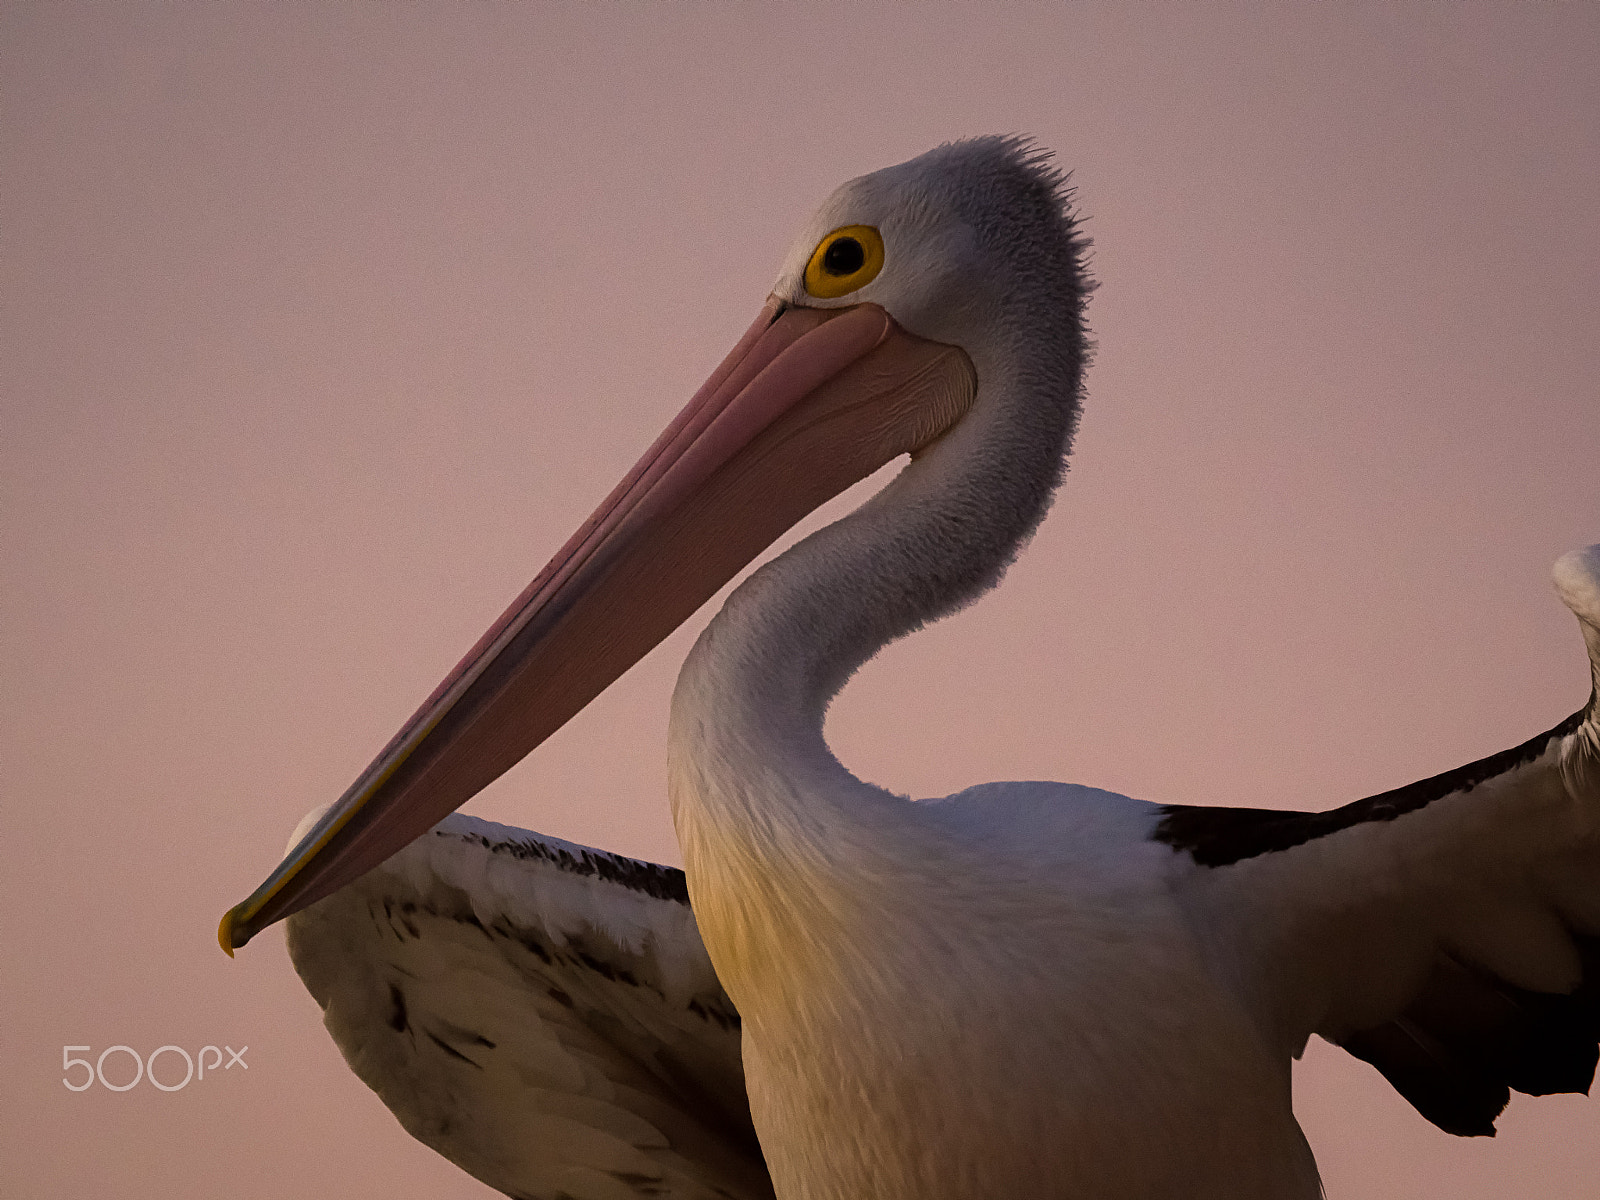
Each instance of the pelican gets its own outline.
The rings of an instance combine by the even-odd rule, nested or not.
[[[417,1137],[505,1195],[543,1200],[663,1197],[811,1200],[993,1200],[997,1198],[1316,1200],[1319,1172],[1290,1107],[1290,1065],[1315,1033],[1374,1065],[1427,1120],[1455,1135],[1488,1135],[1509,1094],[1587,1091],[1600,1037],[1600,739],[1595,698],[1557,727],[1480,761],[1325,813],[1158,805],[1079,785],[1007,781],[918,802],[855,778],[823,741],[824,710],[855,670],[883,646],[991,589],[1043,516],[1060,481],[1078,413],[1086,354],[1084,245],[1063,179],[1028,141],[985,137],[948,145],[840,186],[799,235],[757,320],[655,444],[335,805],[307,819],[282,864],[219,927],[227,952],[285,916],[292,957],[348,1062]],[[910,459],[873,500],[762,566],[736,589],[689,653],[672,698],[668,790],[684,872],[450,814],[574,715],[797,520],[885,463]],[[1600,545],[1557,562],[1556,590],[1582,624],[1593,678],[1600,679]]]

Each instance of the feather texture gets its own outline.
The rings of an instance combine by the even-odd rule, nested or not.
[[[740,1059],[739,1019],[706,960],[679,872],[456,814],[367,876],[288,920],[288,943],[293,963],[324,1012],[324,1022],[354,1071],[382,1098],[409,1132],[486,1183],[510,1196],[548,1200],[631,1200],[636,1197],[754,1200],[772,1194],[749,1118]]]

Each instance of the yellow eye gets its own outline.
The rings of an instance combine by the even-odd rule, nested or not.
[[[827,235],[816,248],[805,270],[805,287],[810,294],[819,298],[834,298],[843,296],[866,285],[878,275],[884,263],[884,244],[876,228],[863,225],[852,225],[839,228]]]

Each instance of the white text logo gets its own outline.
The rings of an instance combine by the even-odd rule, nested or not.
[[[132,1047],[119,1044],[105,1048],[92,1063],[88,1058],[73,1057],[75,1051],[92,1052],[92,1047],[85,1045],[63,1046],[63,1085],[73,1092],[85,1092],[98,1081],[102,1087],[115,1092],[127,1092],[145,1079],[160,1091],[173,1092],[181,1090],[192,1081],[204,1080],[208,1071],[229,1070],[236,1066],[249,1070],[244,1058],[249,1046],[235,1050],[230,1046],[204,1045],[193,1058],[184,1048],[172,1044],[160,1046],[143,1059]],[[181,1060],[182,1076],[177,1077]],[[224,1063],[224,1049],[229,1057]],[[158,1061],[162,1065],[158,1076]]]

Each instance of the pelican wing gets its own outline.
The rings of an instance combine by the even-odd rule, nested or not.
[[[355,1073],[382,1098],[408,1132],[484,1182],[510,1196],[551,1200],[634,1200],[638,1197],[752,1200],[773,1195],[748,1112],[741,1058],[739,1017],[717,980],[697,931],[681,872],[457,814],[355,882],[289,919],[288,946],[297,971],[324,1011],[324,1023]]]
[[[1600,714],[1594,691],[1587,706],[1548,732],[1509,750],[1441,775],[1322,814],[1169,806],[1156,836],[1193,857],[1194,869],[1182,885],[1222,971],[1241,985],[1274,1034],[1297,1055],[1310,1032],[1318,1033],[1375,1066],[1426,1118],[1453,1134],[1490,1135],[1512,1089],[1533,1095],[1588,1091],[1595,1070],[1600,1029]],[[1568,555],[1556,565],[1557,589],[1581,621],[1596,686],[1600,688],[1600,545]]]

